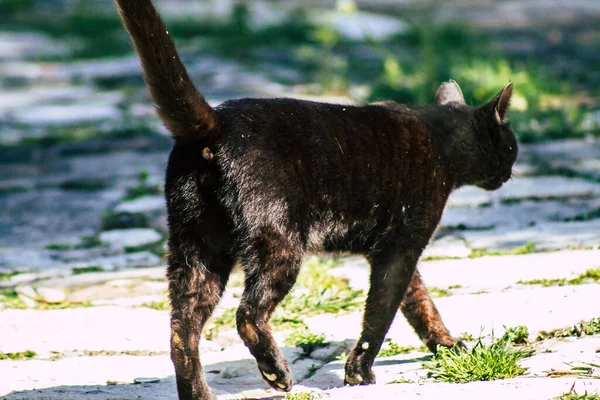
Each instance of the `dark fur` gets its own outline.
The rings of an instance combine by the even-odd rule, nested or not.
[[[416,107],[387,103],[359,106],[345,106],[287,99],[245,99],[228,101],[213,110],[192,85],[165,28],[149,0],[115,0],[143,64],[146,79],[163,121],[176,140],[169,161],[165,185],[170,233],[169,240],[168,276],[172,309],[172,333],[171,348],[180,400],[209,399],[213,396],[205,382],[197,348],[203,326],[218,302],[234,263],[240,259],[247,278],[237,315],[238,332],[254,356],[266,382],[277,390],[289,390],[293,382],[287,363],[272,337],[269,322],[270,315],[294,284],[304,255],[310,251],[348,251],[365,255],[371,265],[371,285],[366,304],[362,333],[346,364],[346,383],[367,384],[376,381],[371,367],[399,306],[428,348],[457,345],[444,325],[416,271],[417,261],[437,227],[450,192],[462,185],[475,185],[492,191],[509,179],[518,148],[513,134],[503,122],[513,88],[510,84],[491,102],[477,109],[465,104],[457,84],[452,81],[441,85],[435,105]]]

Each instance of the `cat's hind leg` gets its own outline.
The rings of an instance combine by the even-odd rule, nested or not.
[[[168,210],[169,232],[169,242],[167,275],[171,305],[171,358],[174,364],[179,400],[212,400],[216,398],[206,383],[199,355],[199,345],[202,329],[221,297],[235,261],[234,239],[232,223],[215,197],[216,190],[209,185],[214,179],[208,162],[198,162],[197,150],[193,146],[176,144],[170,158],[165,189]]]
[[[414,329],[417,334],[430,350],[435,354],[438,346],[466,348],[463,342],[452,337],[442,320],[437,309],[431,299],[417,269],[414,273],[410,284],[400,307],[402,312]]]
[[[223,292],[230,272],[234,263],[233,259],[225,255],[212,257],[202,247],[178,244],[171,240],[168,261],[169,294],[172,306],[171,319],[171,358],[175,368],[177,388],[180,400],[212,400],[216,398],[206,384],[199,355],[199,345],[202,329],[208,319],[214,310]]]
[[[404,249],[394,246],[390,246],[372,253],[368,256],[371,266],[370,287],[366,302],[361,336],[354,348],[350,353],[345,366],[345,383],[352,385],[375,383],[375,376],[371,368],[408,287],[416,267],[417,262],[422,250]]]
[[[240,302],[236,317],[238,333],[256,360],[263,379],[274,389],[282,391],[289,391],[292,386],[292,377],[287,362],[273,338],[269,322],[271,315],[279,303],[288,293],[295,283],[300,268],[303,253],[301,245],[275,227],[264,227],[258,229],[259,233],[250,239],[248,249],[242,262],[245,273],[245,289]]]

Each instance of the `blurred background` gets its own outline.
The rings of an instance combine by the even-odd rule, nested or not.
[[[589,248],[600,244],[600,143],[600,2],[589,0],[477,0],[435,1],[421,0],[303,1],[155,0],[197,86],[213,105],[234,97],[261,96],[290,96],[336,102],[367,102],[389,99],[411,104],[432,102],[439,83],[452,78],[460,84],[468,103],[476,105],[489,100],[511,80],[516,84],[510,119],[523,147],[514,184],[498,195],[469,190],[454,198],[429,257],[466,257],[493,251],[522,252],[561,248]],[[162,265],[166,226],[161,184],[171,141],[155,116],[128,39],[110,0],[0,0],[0,277],[5,302],[22,305],[14,285],[46,278]],[[93,299],[89,293],[71,297],[72,301]]]

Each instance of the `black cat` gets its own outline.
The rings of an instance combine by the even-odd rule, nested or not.
[[[143,66],[145,78],[161,118],[175,139],[167,170],[165,187],[170,233],[168,263],[169,293],[172,305],[171,326],[171,353],[180,400],[214,398],[204,379],[198,348],[202,328],[220,299],[234,263],[240,259],[246,276],[245,288],[236,317],[239,334],[255,358],[266,382],[275,389],[289,391],[293,382],[287,363],[272,337],[268,318],[295,283],[304,255],[310,251],[349,251],[366,256],[371,266],[371,285],[366,303],[362,335],[347,359],[345,382],[352,385],[376,382],[371,367],[399,307],[430,349],[457,344],[444,325],[416,270],[417,261],[436,229],[450,193],[459,186],[474,185],[492,191],[508,180],[518,152],[515,136],[504,122],[513,88],[510,83],[490,102],[478,108],[466,105],[458,85],[452,81],[441,85],[434,105],[411,107],[389,102],[360,106],[347,106],[286,99],[244,99],[228,101],[213,109],[196,90],[179,58],[171,38],[150,0],[116,0],[122,19],[131,36]]]

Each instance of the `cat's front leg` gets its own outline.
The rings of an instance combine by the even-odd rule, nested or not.
[[[260,235],[249,240],[252,244],[248,249],[243,261],[243,267],[246,275],[245,287],[236,316],[237,329],[240,336],[256,360],[261,374],[266,383],[278,391],[290,391],[292,387],[292,375],[285,358],[273,338],[269,322],[271,315],[277,306],[293,287],[300,269],[303,254],[300,246],[288,238],[292,235],[279,234],[277,227],[263,227]]]
[[[375,383],[375,376],[371,368],[408,287],[410,283],[422,250],[404,249],[393,246],[384,250],[380,250],[368,256],[371,266],[370,287],[366,303],[361,336],[348,358],[345,368],[345,383],[352,385]]]
[[[422,281],[418,269],[414,273],[410,284],[400,307],[404,315],[420,338],[433,353],[436,353],[438,346],[466,348],[463,342],[451,336],[449,331],[444,324],[438,311],[431,299]]]

